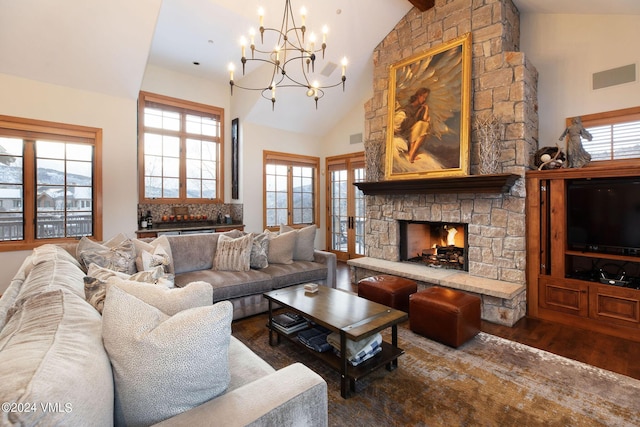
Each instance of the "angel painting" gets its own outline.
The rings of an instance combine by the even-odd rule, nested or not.
[[[391,67],[389,99],[389,130],[387,140],[387,155],[386,178],[413,178],[421,176],[464,175],[468,174],[470,73],[470,55],[471,35],[467,34],[421,55],[403,61]]]

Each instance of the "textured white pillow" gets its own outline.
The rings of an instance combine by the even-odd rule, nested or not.
[[[236,238],[232,238],[223,234],[219,236],[213,262],[213,269],[224,271],[250,271],[250,260],[252,241],[253,238],[251,234]]]
[[[181,288],[174,288],[170,289],[156,285],[121,279],[116,277],[111,277],[106,281],[107,289],[115,286],[131,295],[160,310],[165,314],[171,316],[176,314],[181,311],[191,308],[213,305],[213,289],[210,283],[202,281],[192,282]]]
[[[115,389],[115,425],[151,425],[193,408],[223,393],[228,387],[230,380],[228,350],[231,332],[232,303],[225,301],[212,305],[184,310],[171,316],[114,286],[109,286],[103,314],[103,340],[113,368]]]
[[[265,230],[269,238],[268,264],[291,264],[293,261],[293,254],[295,247],[296,239],[296,235],[294,231],[282,233],[275,233]]]
[[[295,229],[289,226],[282,224],[280,228],[280,233],[294,231],[296,234],[296,241],[293,254],[293,260],[310,261],[314,261],[314,246],[317,227],[316,225],[312,225],[299,229]]]

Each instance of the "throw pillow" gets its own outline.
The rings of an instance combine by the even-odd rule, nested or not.
[[[163,265],[167,273],[174,273],[172,253],[170,243],[167,237],[163,235],[150,242],[146,242],[135,238],[133,241],[136,252],[136,267],[138,271],[148,270],[152,266]]]
[[[296,239],[296,235],[294,231],[282,233],[275,233],[265,230],[265,233],[268,235],[269,241],[268,264],[291,264],[293,261],[293,254],[295,247]]]
[[[174,288],[170,289],[150,284],[120,279],[116,277],[111,277],[106,282],[107,293],[109,292],[109,288],[115,286],[131,295],[160,310],[165,314],[171,316],[176,314],[181,311],[191,308],[213,305],[213,289],[210,283],[202,281],[191,282],[181,288]]]
[[[259,269],[266,268],[268,265],[269,237],[264,233],[257,234],[253,233],[252,236],[252,242],[250,258],[250,267],[252,268]]]
[[[280,233],[284,232],[295,231],[296,235],[296,242],[293,255],[293,260],[310,261],[314,261],[314,246],[317,227],[314,224],[300,229],[294,229],[286,225],[282,224],[280,228]]]
[[[248,234],[244,236],[236,238],[232,238],[224,234],[219,236],[213,262],[213,269],[224,271],[250,271],[250,260],[252,241],[252,235]]]
[[[162,266],[158,266],[151,270],[136,273],[133,275],[129,275],[100,267],[95,264],[90,264],[87,274],[84,278],[84,284],[85,298],[98,312],[102,313],[106,292],[107,283],[110,278],[133,281],[137,283],[143,282],[151,284],[152,287],[167,288],[173,288],[173,280],[165,274]]]
[[[165,274],[163,266],[157,266],[145,271],[140,271],[131,275],[125,273],[119,272],[102,267],[92,263],[87,270],[87,276],[96,278],[105,281],[109,278],[114,276],[122,279],[157,284],[166,287],[173,287],[173,275]]]
[[[115,391],[115,425],[151,425],[203,404],[224,392],[228,387],[230,380],[228,353],[231,332],[232,304],[226,301],[204,307],[191,308],[170,316],[115,286],[111,286],[107,295],[103,316],[103,335],[104,345],[113,367]]]
[[[85,236],[79,241],[77,249],[77,257],[85,270],[86,271],[91,263],[116,271],[131,274],[136,273],[135,260],[135,249],[132,241],[121,233],[103,244],[95,242]]]

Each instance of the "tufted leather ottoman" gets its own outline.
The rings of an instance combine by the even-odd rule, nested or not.
[[[408,279],[390,275],[377,275],[362,279],[358,283],[358,296],[405,312],[409,312],[409,295],[417,291],[417,285],[415,281]]]
[[[452,347],[457,348],[480,332],[481,302],[479,297],[455,290],[435,286],[411,295],[410,300],[410,329],[419,334]]]

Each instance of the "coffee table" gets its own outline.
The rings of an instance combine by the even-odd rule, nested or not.
[[[405,352],[397,346],[397,324],[409,319],[407,313],[368,300],[346,291],[319,285],[316,293],[305,292],[304,285],[298,285],[268,292],[263,295],[269,302],[269,342],[272,347],[278,344],[281,336],[299,344],[341,374],[341,397],[348,398],[351,391],[355,391],[356,381],[385,365],[388,371],[394,370],[398,365],[397,358]],[[331,352],[316,352],[299,343],[295,334],[286,334],[272,326],[274,304],[281,306],[300,314],[313,322],[340,334],[341,349],[345,349],[347,340],[360,341],[391,326],[392,332],[392,343],[382,342],[382,352],[354,367],[348,362],[346,351],[342,350],[340,359]],[[274,343],[274,334],[277,339]]]

